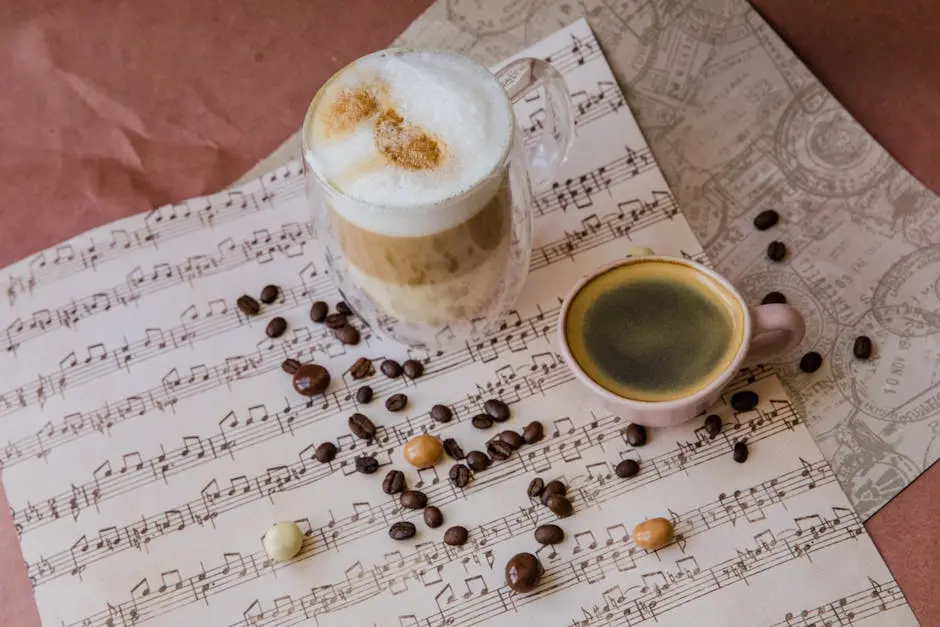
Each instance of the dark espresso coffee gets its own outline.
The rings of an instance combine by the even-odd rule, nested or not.
[[[605,272],[583,286],[571,302],[565,322],[565,332],[572,355],[587,375],[604,388],[624,398],[641,401],[667,401],[686,397],[703,388],[728,368],[741,346],[744,326],[744,314],[735,296],[721,284],[702,272],[680,263],[658,260],[650,260],[625,264]]]

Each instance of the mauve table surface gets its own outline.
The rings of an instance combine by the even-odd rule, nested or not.
[[[53,0],[0,0],[0,174],[0,267],[88,229],[149,208],[225,188],[295,131],[316,88],[342,65],[367,52],[387,45],[428,6],[429,0],[346,0],[341,4],[327,0],[164,0],[160,2]],[[934,64],[940,33],[940,4],[932,0],[838,2],[834,0],[755,0],[756,6],[851,113],[910,171],[935,192],[940,189],[940,69]],[[936,464],[865,524],[923,626],[940,624],[940,469]],[[8,508],[0,508],[0,626],[30,627],[40,624]]]

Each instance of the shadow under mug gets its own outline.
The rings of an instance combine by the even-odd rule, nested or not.
[[[737,289],[723,277],[711,269],[692,261],[664,256],[645,255],[620,260],[597,269],[574,285],[563,301],[558,321],[558,334],[562,355],[578,380],[603,399],[607,409],[636,423],[651,427],[667,427],[684,423],[698,416],[720,399],[721,392],[741,367],[760,363],[797,346],[805,334],[805,325],[801,314],[791,306],[783,304],[771,304],[749,307]],[[569,349],[566,331],[566,321],[572,301],[582,288],[601,274],[626,265],[657,261],[679,264],[706,275],[726,290],[734,299],[741,310],[743,325],[740,344],[730,364],[702,388],[685,397],[662,401],[640,401],[618,395],[599,384],[584,371]]]

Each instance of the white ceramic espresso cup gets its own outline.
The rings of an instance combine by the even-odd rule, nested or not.
[[[761,363],[776,355],[794,348],[803,338],[805,331],[804,320],[798,311],[786,304],[771,304],[749,307],[739,292],[725,278],[703,265],[684,259],[651,255],[624,259],[599,268],[579,281],[569,292],[563,302],[558,320],[558,337],[563,357],[578,379],[602,399],[609,410],[636,423],[651,427],[669,427],[688,421],[701,414],[718,400],[723,389],[741,367],[751,364]],[[743,324],[740,344],[730,364],[702,388],[687,396],[667,401],[639,401],[617,395],[599,384],[586,374],[570,350],[565,332],[567,315],[573,299],[584,286],[598,276],[615,268],[630,264],[651,261],[678,263],[706,275],[726,289],[734,298],[741,309]]]

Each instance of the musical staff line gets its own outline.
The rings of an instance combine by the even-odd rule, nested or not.
[[[783,621],[775,623],[771,627],[791,627],[813,625],[851,625],[858,621],[906,604],[904,596],[897,583],[892,580],[880,583],[869,577],[870,587],[855,593],[841,597],[821,606],[811,609],[804,609],[795,613],[787,613]]]
[[[582,128],[592,122],[603,120],[605,116],[625,110],[626,104],[623,94],[615,82],[608,81],[597,81],[597,92],[592,92],[585,90],[578,90],[569,94],[572,100],[575,127]],[[544,122],[544,107],[540,107],[528,114],[529,123],[521,127],[525,141],[530,144],[535,142],[543,132]],[[537,101],[527,101],[530,105]]]

